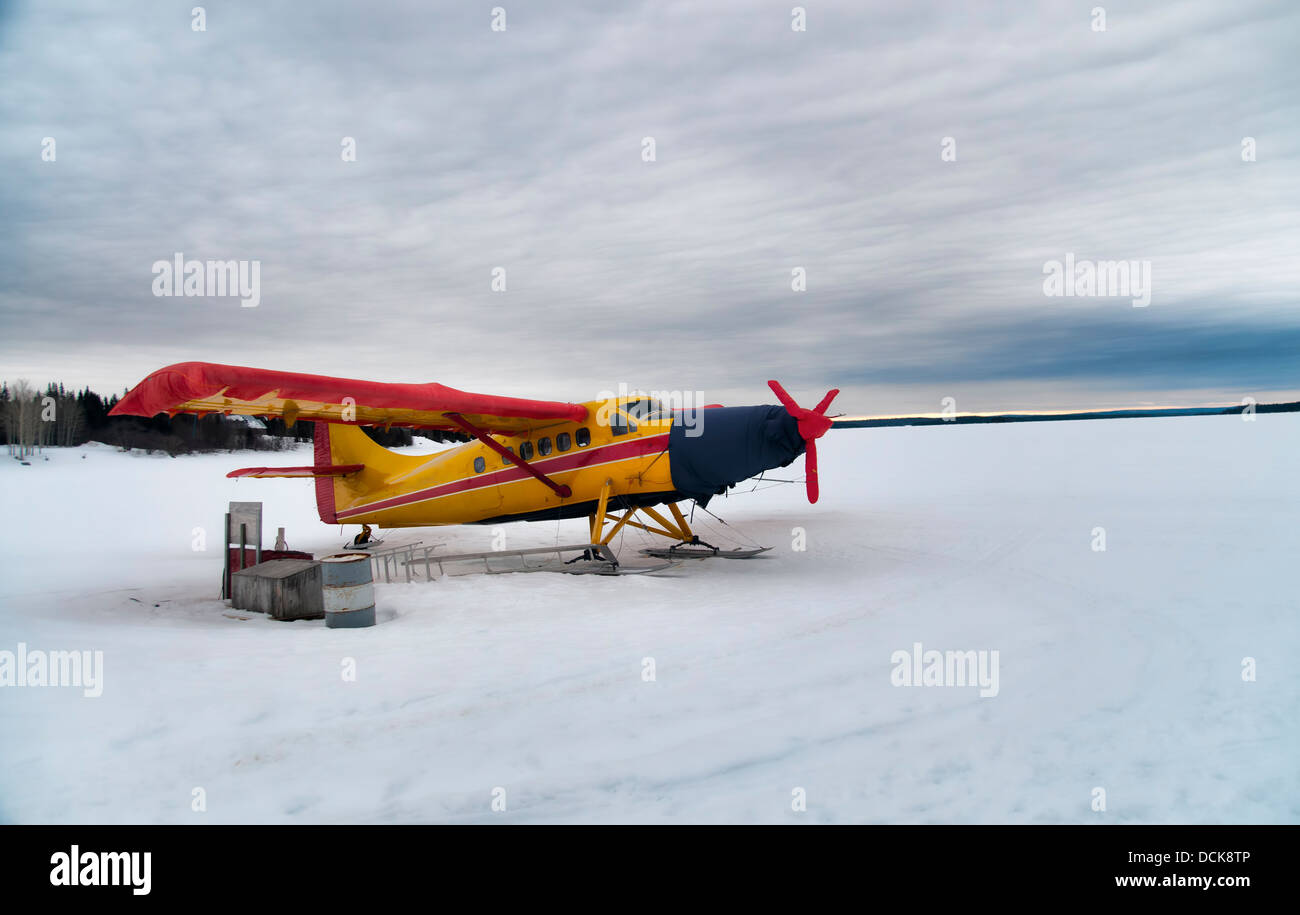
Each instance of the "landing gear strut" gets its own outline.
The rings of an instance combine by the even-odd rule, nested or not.
[[[767,551],[769,547],[739,550],[724,550],[699,538],[691,529],[684,515],[675,503],[669,503],[668,508],[674,520],[670,520],[652,507],[646,506],[626,509],[621,516],[606,514],[609,492],[612,481],[607,481],[598,504],[597,513],[589,517],[593,544],[609,544],[624,526],[635,527],[677,542],[667,548],[647,548],[640,551],[644,555],[665,559],[695,559],[718,558],[740,559],[753,557]],[[631,520],[639,511],[653,524]],[[613,523],[607,532],[604,525],[607,520]]]

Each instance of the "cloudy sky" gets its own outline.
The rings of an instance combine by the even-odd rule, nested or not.
[[[770,402],[764,380],[776,376],[804,403],[839,385],[844,412],[934,409],[949,395],[961,409],[1215,400],[1298,392],[1300,380],[1300,3],[1251,0],[1105,4],[1105,31],[1097,30],[1096,1],[1035,3],[806,2],[806,31],[795,31],[787,2],[350,3],[208,2],[204,32],[193,30],[192,2],[0,3],[0,376],[119,390],[169,362],[204,360],[561,399],[589,399],[618,387],[702,391],[710,402]],[[261,304],[244,309],[234,297],[155,297],[153,263],[184,257],[261,262]],[[1151,262],[1151,305],[1135,309],[1129,297],[1046,297],[1044,263],[1074,258]],[[505,31],[492,29],[494,5],[506,8]],[[505,269],[506,291],[492,291],[492,270]],[[806,291],[791,289],[794,269],[806,271]],[[342,156],[344,137],[355,139],[355,162]]]

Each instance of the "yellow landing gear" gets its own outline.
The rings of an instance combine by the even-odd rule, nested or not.
[[[771,549],[766,547],[748,550],[723,550],[700,539],[691,529],[686,519],[676,503],[668,503],[671,521],[653,507],[645,506],[624,510],[620,516],[607,512],[609,491],[613,481],[607,480],[599,500],[596,514],[589,516],[592,544],[609,545],[624,526],[633,527],[676,541],[667,548],[642,549],[642,553],[660,558],[675,559],[698,558],[748,558]],[[645,517],[644,521],[632,520],[639,512]],[[610,523],[609,529],[605,530],[606,521]]]

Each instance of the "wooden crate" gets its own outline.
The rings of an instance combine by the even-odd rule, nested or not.
[[[232,608],[264,612],[276,620],[319,619],[324,617],[321,568],[318,561],[295,559],[278,559],[265,562],[232,574]]]

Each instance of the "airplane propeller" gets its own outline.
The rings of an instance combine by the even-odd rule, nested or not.
[[[819,495],[819,489],[817,473],[817,459],[815,441],[827,432],[832,426],[832,419],[824,415],[832,400],[839,392],[838,388],[828,391],[819,404],[813,409],[800,407],[776,380],[769,380],[768,384],[788,413],[797,420],[799,433],[806,443],[806,477],[807,495],[810,503],[817,503]]]

